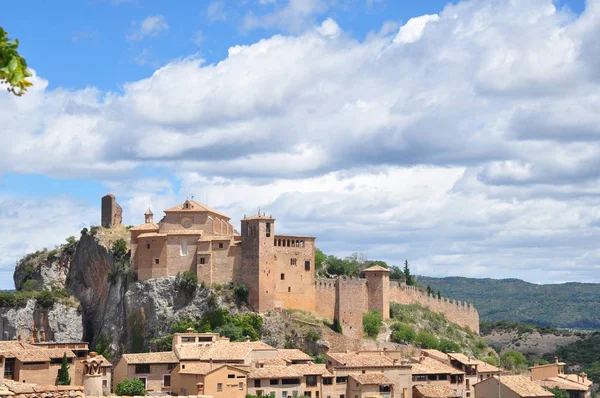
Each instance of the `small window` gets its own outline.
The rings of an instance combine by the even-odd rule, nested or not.
[[[218,245],[219,249],[223,249],[224,247],[224,243],[220,242]]]
[[[148,364],[136,364],[135,367],[135,373],[139,374],[144,373],[150,373],[150,365]]]
[[[270,385],[278,385],[279,383],[279,379],[270,379]]]
[[[281,273],[280,278],[281,280],[285,280],[285,274],[283,273]]]
[[[163,387],[170,387],[171,385],[171,376],[170,374],[166,374],[164,375],[163,376],[163,384],[162,382]]]
[[[188,245],[187,240],[183,240],[181,244],[180,253],[181,256],[187,256],[188,252]]]
[[[107,374],[107,369],[106,367],[102,367],[102,376],[106,376]]]
[[[270,237],[271,235],[271,223],[266,223],[266,237]]]
[[[288,286],[288,292],[291,292],[291,287]]]
[[[218,392],[222,392],[223,390],[223,384],[221,383],[217,383],[217,390]]]
[[[192,225],[191,221],[187,220],[185,222],[184,220],[183,226],[184,228],[189,229]]]
[[[259,379],[255,379],[254,382],[254,387],[256,387],[260,388],[261,386],[261,380]]]
[[[306,385],[310,387],[313,387],[317,385],[317,376],[315,375],[307,375],[306,378]]]
[[[104,379],[103,381],[102,379],[102,388],[107,388],[108,386],[108,380]]]
[[[239,390],[243,390],[244,388],[244,384],[243,382],[239,382],[238,385]]]
[[[150,249],[150,243],[147,243],[146,245],[147,249]]]
[[[159,264],[159,258],[155,258],[155,264]]]
[[[310,271],[311,267],[310,260],[306,260],[305,263],[305,271]]]
[[[228,378],[233,379],[235,378],[235,374],[228,374]]]
[[[206,261],[205,257],[201,257],[200,260],[200,264],[205,264],[206,262]]]

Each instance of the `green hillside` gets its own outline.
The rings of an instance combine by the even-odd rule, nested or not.
[[[539,285],[526,282],[516,279],[481,279],[457,277],[435,278],[419,276],[418,283],[423,286],[431,286],[435,291],[440,290],[443,296],[462,301],[473,302],[478,311],[482,320],[495,321],[501,320],[529,322],[541,325],[549,325],[566,328],[587,328],[600,329],[600,284],[582,283],[574,283]]]

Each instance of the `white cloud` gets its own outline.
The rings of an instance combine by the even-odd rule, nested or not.
[[[304,30],[314,22],[315,16],[323,13],[329,9],[329,3],[325,0],[288,0],[286,5],[277,6],[275,10],[265,14],[258,15],[254,13],[250,13],[245,16],[242,26],[242,30],[250,30],[258,28],[276,28],[288,32],[299,32]]]
[[[520,2],[474,0],[446,6],[435,18],[424,16],[391,33],[388,28],[357,42],[330,18],[317,27],[313,19],[324,12],[316,1],[302,13],[299,3],[283,2],[265,6],[272,12],[258,17],[258,26],[312,27],[297,35],[277,35],[249,45],[231,47],[226,60],[206,66],[200,59],[181,59],[167,64],[146,79],[125,84],[121,93],[105,93],[93,88],[78,91],[48,90],[46,81],[36,76],[34,88],[21,99],[0,93],[0,173],[42,173],[50,176],[100,178],[121,196],[129,222],[139,222],[147,204],[152,204],[156,214],[192,193],[236,219],[260,206],[277,217],[278,230],[318,235],[321,248],[337,254],[359,251],[397,264],[409,257],[418,272],[480,276],[517,276],[535,280],[565,280],[565,269],[573,279],[598,281],[600,221],[597,199],[600,195],[599,59],[592,50],[599,32],[600,12],[595,2],[579,17],[555,8],[551,0]],[[134,183],[139,169],[160,170],[178,181],[175,189],[167,179],[144,180],[145,189]]]
[[[166,21],[163,15],[154,15],[146,18],[140,23],[134,22],[133,25],[132,30],[127,36],[127,40],[141,40],[146,37],[156,37],[168,31],[169,26]]]
[[[207,7],[207,11],[206,11],[208,19],[213,22],[218,21],[224,21],[227,19],[227,15],[225,11],[225,3],[222,1],[211,1]]]

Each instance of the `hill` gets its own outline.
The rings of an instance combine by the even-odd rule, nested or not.
[[[504,320],[511,321],[531,322],[540,325],[550,325],[563,328],[579,328],[600,329],[600,284],[586,283],[572,283],[539,285],[516,279],[481,279],[458,277],[436,278],[420,276],[417,282],[423,286],[430,286],[436,291],[441,291],[442,295],[458,300],[472,302],[478,311],[481,320],[494,321]]]

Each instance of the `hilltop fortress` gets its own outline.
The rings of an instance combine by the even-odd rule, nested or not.
[[[344,334],[356,338],[362,338],[362,317],[365,312],[377,309],[385,319],[389,318],[390,301],[405,304],[419,303],[446,316],[448,320],[479,333],[479,317],[475,308],[470,304],[429,297],[425,292],[389,278],[390,271],[380,265],[363,270],[364,277],[327,279],[315,278],[315,237],[307,236],[279,235],[275,233],[275,219],[265,213],[243,218],[241,222],[241,233],[235,230],[228,216],[192,200],[163,211],[165,215],[158,223],[154,222],[153,213],[149,208],[145,214],[145,223],[131,228],[131,260],[140,280],[171,276],[188,271],[195,272],[199,282],[224,284],[231,283],[245,285],[249,291],[248,303],[257,313],[278,309],[301,309],[337,320]],[[102,220],[120,220],[121,214],[111,214],[120,210],[112,194],[102,198]]]

